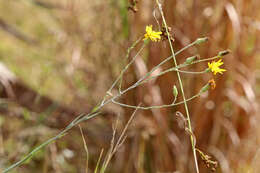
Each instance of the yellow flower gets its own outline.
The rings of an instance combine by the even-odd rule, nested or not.
[[[214,60],[212,63],[208,63],[208,67],[215,76],[217,73],[224,74],[222,73],[227,70],[219,68],[223,63],[224,62],[220,62],[223,60],[221,59],[220,59],[220,60],[216,62]]]
[[[148,26],[146,26],[146,32],[144,36],[145,38],[143,40],[151,39],[149,40],[154,41],[157,42],[155,41],[160,41],[161,37],[160,34],[161,36],[162,32],[157,32],[152,30],[152,25]]]

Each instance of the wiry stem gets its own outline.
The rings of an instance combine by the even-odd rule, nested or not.
[[[175,103],[176,99],[177,98],[175,98],[173,103],[171,104],[163,105],[147,106],[148,107],[136,106],[130,105],[118,102],[119,101],[112,100],[112,102],[121,106],[131,108],[137,108],[142,110],[155,109],[166,108],[175,106],[179,105],[184,104],[184,101],[182,101]],[[201,93],[199,93],[185,100],[185,102],[191,101],[192,100],[200,96]]]
[[[170,37],[169,30],[168,32],[168,27],[165,19],[161,4],[160,4],[158,0],[156,0],[157,6],[158,4],[159,11],[160,11],[164,26],[167,34],[170,47],[172,55],[172,58],[174,62],[176,68],[178,66],[174,51]],[[187,117],[188,125],[188,129],[189,127],[190,132],[192,132],[191,122],[189,112],[188,106],[186,100],[184,91],[182,81],[180,74],[180,73],[177,69],[176,71],[177,75],[181,91],[184,102],[185,109]],[[196,151],[194,139],[191,135],[190,137],[191,143],[193,152],[195,165],[196,171],[198,173],[199,173],[198,163],[196,153]]]

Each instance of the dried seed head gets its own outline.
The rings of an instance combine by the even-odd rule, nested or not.
[[[137,6],[138,0],[131,0],[130,3],[129,7],[128,5],[128,10],[130,10],[134,12],[135,14],[138,10]]]
[[[172,28],[171,27],[167,27],[167,29],[166,31],[166,27],[164,26],[163,26],[161,31],[162,33],[162,39],[164,40],[168,40],[168,36],[167,31],[168,29],[168,31],[171,42],[174,42],[174,40],[173,36],[171,32],[172,32]]]
[[[211,169],[212,172],[215,172],[218,166],[218,162],[211,159],[211,156],[208,155],[204,153],[200,150],[196,148],[196,150],[199,154],[199,155],[203,162],[206,166],[206,167]]]

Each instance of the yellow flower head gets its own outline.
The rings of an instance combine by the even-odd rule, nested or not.
[[[160,41],[161,37],[160,34],[161,36],[162,32],[157,32],[152,30],[152,25],[148,26],[146,26],[146,32],[144,36],[144,38],[143,40],[151,39],[149,40],[154,41],[157,42],[155,41]]]
[[[216,62],[214,61],[210,63],[208,63],[208,67],[215,76],[217,73],[224,74],[222,73],[227,70],[219,68],[223,63],[224,62],[220,62],[223,60],[221,59],[220,59],[220,60]]]

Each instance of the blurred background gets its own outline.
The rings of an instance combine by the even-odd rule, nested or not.
[[[139,0],[135,7],[132,0],[14,0],[0,0],[0,80],[1,84],[0,125],[0,170],[17,161],[34,148],[59,132],[80,113],[91,111],[93,107],[101,101],[106,92],[129,59],[124,58],[128,47],[145,33],[145,26],[152,24],[156,30],[160,29],[155,19],[162,23],[154,1]],[[214,77],[218,87],[189,103],[189,106],[197,147],[219,163],[216,173],[257,173],[260,169],[260,130],[259,126],[260,72],[260,0],[220,0],[216,1],[206,0],[197,1],[193,0],[162,0],[165,15],[175,40],[173,44],[175,50],[178,50],[200,37],[210,37],[208,42],[188,49],[176,58],[180,64],[188,57],[197,54],[202,58],[208,58],[217,55],[219,51],[229,49],[233,52],[224,58],[226,73]],[[193,158],[188,134],[181,126],[175,114],[176,110],[185,113],[183,106],[173,108],[138,111],[128,130],[126,141],[117,152],[109,165],[107,172],[120,173],[164,173],[174,172],[183,173],[194,172]],[[84,173],[86,168],[86,154],[79,129],[75,127],[67,135],[46,147],[23,165],[11,172],[43,172],[68,173],[73,172]],[[112,126],[119,114],[118,134],[122,131],[133,110],[110,104],[104,108],[101,115],[89,121],[81,123],[89,151],[89,170],[93,173],[102,147],[107,153],[112,137]],[[162,76],[154,81],[141,86],[124,95],[119,100],[124,103],[134,105],[141,103],[146,106],[169,104],[173,101],[172,90],[173,85],[179,86],[177,80],[176,73],[172,72]],[[124,76],[123,89],[131,85],[153,67],[170,55],[168,44],[164,41],[157,43],[150,43]],[[197,93],[204,84],[213,77],[211,74],[198,75],[182,74],[186,96],[190,97]],[[205,70],[207,62],[191,66],[185,70],[198,71]],[[211,171],[198,155],[200,171],[204,173]],[[173,66],[172,61],[162,67],[159,71]],[[137,53],[139,45],[131,52],[130,58]]]

